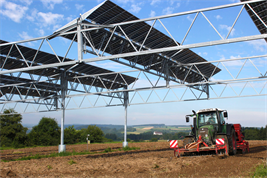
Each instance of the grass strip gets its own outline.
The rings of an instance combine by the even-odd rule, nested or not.
[[[264,164],[259,164],[261,165],[257,166],[254,173],[252,173],[251,177],[253,177],[258,178],[259,176],[259,178],[262,177],[267,177],[267,167],[266,163],[262,163]]]
[[[126,147],[112,150],[110,147],[101,152],[89,152],[87,151],[77,152],[73,150],[72,152],[68,152],[54,153],[56,152],[46,155],[39,155],[39,154],[27,156],[16,159],[6,160],[1,160],[2,162],[19,161],[35,159],[47,158],[54,157],[71,156],[79,155],[94,154],[104,153],[111,152],[123,151],[138,150],[141,148],[137,147]]]

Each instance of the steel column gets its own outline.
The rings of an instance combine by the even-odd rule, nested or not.
[[[81,62],[83,58],[83,38],[81,30],[82,30],[81,23],[82,23],[81,21],[81,17],[78,21],[77,30],[77,36],[78,52],[78,61]]]
[[[65,99],[67,91],[67,85],[68,83],[66,79],[66,73],[65,71],[61,73],[61,106],[62,110],[61,127],[61,136],[60,140],[61,140],[59,147],[59,153],[61,152],[65,152],[66,150],[66,146],[64,144],[64,129],[65,113]]]
[[[127,110],[129,99],[128,95],[128,91],[123,92],[124,94],[124,103],[125,113],[125,117],[124,132],[124,138],[123,147],[127,147],[128,146],[127,137]],[[127,87],[124,88],[127,90]]]

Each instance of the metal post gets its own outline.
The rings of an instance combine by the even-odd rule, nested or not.
[[[78,61],[81,62],[83,58],[83,38],[81,30],[82,29],[81,25],[82,21],[81,18],[80,18],[77,23],[78,23],[77,26],[77,36],[78,52]]]
[[[62,102],[61,100],[62,104],[61,102],[62,111],[61,126],[61,141],[59,147],[59,153],[61,152],[65,152],[66,150],[66,145],[64,145],[64,129],[65,113],[65,99],[67,88],[66,72],[62,72],[61,75],[61,94]]]
[[[127,114],[128,100],[128,92],[127,91],[123,92],[124,94],[124,100],[125,114],[125,118],[124,133],[124,138],[123,147],[127,147],[128,146],[127,137]],[[127,87],[124,88],[127,89]]]
[[[165,68],[166,82],[166,87],[169,87],[170,78],[169,77],[169,66],[167,60],[165,64]]]
[[[209,84],[206,84],[206,89],[207,99],[211,98],[210,97],[209,90]]]

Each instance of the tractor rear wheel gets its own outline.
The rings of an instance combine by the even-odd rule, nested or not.
[[[236,141],[236,136],[234,128],[232,128],[231,131],[231,133],[229,137],[228,138],[229,152],[230,155],[236,155],[237,150],[236,147],[237,147],[236,144],[237,146]]]

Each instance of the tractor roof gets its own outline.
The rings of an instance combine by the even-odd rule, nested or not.
[[[224,111],[224,110],[217,108],[212,108],[208,109],[204,109],[197,111],[197,113],[201,113],[205,112],[216,111],[216,110],[220,111]]]

